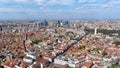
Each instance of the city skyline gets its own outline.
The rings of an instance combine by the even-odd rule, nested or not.
[[[29,19],[29,20],[33,19],[31,20],[48,19],[120,19],[120,13],[119,15],[120,7],[120,0],[114,1],[116,0],[101,0],[103,1],[97,0],[58,0],[60,1],[56,0],[0,0],[0,20],[25,20]]]

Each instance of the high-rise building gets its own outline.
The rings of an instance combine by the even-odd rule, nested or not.
[[[95,28],[94,33],[96,36],[97,32],[97,28]]]

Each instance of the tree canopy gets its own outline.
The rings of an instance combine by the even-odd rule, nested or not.
[[[117,41],[113,41],[113,44],[118,45],[120,45],[120,41],[118,39]]]
[[[31,45],[38,44],[40,42],[42,42],[42,40],[33,40],[31,44]]]

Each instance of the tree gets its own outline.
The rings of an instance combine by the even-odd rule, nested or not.
[[[77,49],[85,49],[85,46],[81,46]]]
[[[114,41],[113,44],[118,45],[120,45],[120,41],[116,40],[118,41]]]
[[[115,68],[117,65],[118,64],[111,64],[111,68]]]
[[[31,45],[38,44],[40,42],[42,42],[42,40],[35,40],[33,41],[32,41]]]
[[[4,66],[0,65],[0,68],[4,68]]]
[[[105,34],[106,35],[111,35],[112,37],[113,33],[117,33],[119,37],[120,35],[120,30],[112,30],[102,29],[98,29],[98,32],[101,33]],[[87,28],[86,27],[85,32],[90,33],[94,34],[92,33],[94,33],[94,29]]]
[[[107,55],[108,54],[104,51],[103,53],[102,51],[102,55],[103,57]]]

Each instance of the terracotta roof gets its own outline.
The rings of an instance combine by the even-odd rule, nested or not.
[[[36,58],[36,62],[39,63],[45,63],[50,62],[48,60],[40,58]]]
[[[119,54],[120,56],[120,50],[116,50],[116,54]]]
[[[85,66],[88,68],[92,68],[91,67],[93,63],[91,62],[86,62],[82,65]]]

